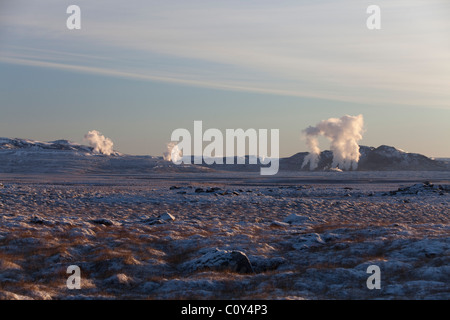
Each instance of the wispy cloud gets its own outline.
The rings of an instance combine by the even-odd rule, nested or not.
[[[35,3],[17,1],[9,8],[7,16],[1,14],[0,26],[9,30],[0,43],[1,62],[29,65],[111,76],[224,89],[321,98],[372,104],[417,105],[450,109],[448,86],[450,82],[450,46],[447,41],[450,30],[450,23],[442,12],[450,8],[447,1],[402,1],[382,5],[382,31],[368,31],[365,26],[367,1],[322,1],[314,4],[309,1],[253,2],[231,1],[216,3],[209,1],[194,1],[187,3],[179,1],[134,1],[132,5],[117,1],[81,1],[83,23],[81,32],[65,30],[65,7],[58,1],[48,0]]]

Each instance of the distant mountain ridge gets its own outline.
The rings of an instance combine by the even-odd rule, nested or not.
[[[45,142],[27,139],[11,138],[0,138],[0,150],[19,150],[17,149],[26,150],[32,150],[36,151],[41,150],[70,151],[74,151],[86,153],[94,153],[94,148],[89,146],[77,144],[77,143],[62,139],[53,141]],[[120,152],[115,152],[111,155],[115,156],[120,155]]]
[[[95,152],[93,147],[79,144],[66,140],[58,140],[45,142],[27,139],[9,138],[0,138],[0,173],[18,173],[57,174],[61,173],[68,174],[117,174],[121,175],[134,174],[145,174],[159,172],[171,173],[184,172],[203,172],[210,169],[189,165],[183,165],[177,166],[171,162],[165,161],[161,157],[128,155],[115,151],[110,155],[105,155]]]
[[[385,145],[377,147],[360,146],[360,157],[356,171],[433,171],[450,170],[450,162],[432,159],[423,155],[416,153],[409,153],[393,147]],[[310,153],[306,152],[300,152],[292,156],[279,159],[279,171],[310,171],[309,164],[302,167],[305,157]],[[258,171],[262,165],[249,165],[249,156],[245,156],[245,164],[223,165],[216,164],[208,165],[204,163],[203,165],[217,170],[236,171]],[[329,170],[338,171],[332,168],[333,152],[329,150],[325,150],[320,153],[318,167],[313,171],[327,171]],[[237,158],[235,156],[234,164]],[[224,157],[223,163],[226,162]]]
[[[417,153],[409,153],[391,146],[383,145],[377,147],[360,146],[360,156],[357,171],[380,171],[409,170],[413,171],[422,170],[426,171],[431,170],[450,170],[449,164],[443,161],[436,160]],[[281,170],[286,170],[290,171],[295,170],[309,171],[309,166],[301,167],[305,158],[309,152],[300,152],[288,158],[284,158],[280,159],[280,166]],[[330,150],[322,151],[319,157],[319,164],[316,171],[321,171],[331,169],[333,154]]]
[[[175,172],[243,171],[254,172],[260,171],[261,164],[253,165],[248,163],[251,156],[245,156],[245,164],[237,164],[236,157],[233,165],[227,164],[216,164],[184,165],[178,166],[168,161],[164,161],[162,157],[126,155],[116,151],[110,156],[96,154],[93,147],[82,145],[66,140],[59,140],[44,142],[26,139],[8,138],[0,138],[0,172],[46,172],[115,173],[119,174],[125,173]],[[450,161],[432,159],[420,154],[406,152],[391,146],[382,145],[377,147],[360,146],[360,158],[357,171],[445,171],[450,170]],[[302,168],[303,161],[309,152],[299,152],[293,156],[279,159],[279,171],[309,171],[309,164]],[[327,150],[320,153],[318,166],[315,171],[335,170],[331,167],[333,156],[332,151]]]

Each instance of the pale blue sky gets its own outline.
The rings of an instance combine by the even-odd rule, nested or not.
[[[194,120],[203,120],[205,128],[280,128],[281,156],[287,156],[307,149],[300,137],[301,130],[324,119],[363,113],[367,129],[361,144],[376,146],[386,143],[411,152],[418,152],[433,156],[450,156],[450,2],[445,0],[351,1],[264,1],[236,0],[218,1],[115,1],[7,0],[0,3],[0,136],[29,138],[43,140],[66,139],[80,142],[87,131],[96,129],[112,139],[117,150],[125,153],[161,155],[172,131],[181,127],[192,129]],[[382,29],[374,31],[366,29],[366,7],[377,3],[382,9]],[[80,5],[82,13],[82,29],[71,31],[66,28],[66,7],[71,4]]]

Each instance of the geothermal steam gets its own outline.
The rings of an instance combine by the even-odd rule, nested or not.
[[[331,141],[330,148],[333,153],[333,157],[332,168],[338,168],[343,170],[356,169],[360,157],[358,141],[362,139],[363,125],[363,115],[353,116],[346,115],[340,118],[331,118],[320,122],[314,127],[311,126],[303,130],[306,140],[306,144],[311,152],[303,160],[302,169],[309,161],[310,170],[316,169],[319,161],[320,151],[318,140],[319,135],[325,136]]]
[[[163,156],[164,160],[169,161],[173,161],[171,162],[177,163],[180,161],[181,161],[183,154],[182,155],[182,150],[180,150],[176,142],[171,142],[167,144],[167,151],[163,153]]]
[[[93,149],[94,152],[106,155],[111,155],[113,152],[113,144],[112,140],[104,136],[99,132],[96,130],[92,130],[87,133],[84,137],[84,138],[89,144]]]

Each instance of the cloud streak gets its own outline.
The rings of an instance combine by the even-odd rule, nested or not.
[[[83,25],[79,34],[66,30],[54,1],[47,0],[35,5],[19,1],[15,8],[26,7],[24,12],[12,10],[7,16],[1,16],[0,25],[8,26],[10,40],[0,47],[3,62],[45,67],[110,76],[222,89],[307,97],[371,104],[419,105],[428,107],[447,108],[450,97],[446,84],[450,82],[450,68],[446,62],[450,55],[450,49],[444,40],[450,30],[450,23],[438,12],[449,5],[441,1],[417,1],[383,5],[383,29],[378,33],[371,33],[365,27],[366,14],[364,4],[355,5],[354,1],[335,2],[327,1],[316,4],[299,1],[287,1],[276,5],[266,1],[258,2],[258,6],[246,3],[231,1],[219,4],[203,1],[194,1],[189,4],[136,1],[132,7],[117,1],[109,1],[108,10],[104,10],[105,2],[82,3]],[[26,43],[36,43],[35,57],[20,58],[22,42],[13,37],[20,34]],[[418,21],[422,18],[429,22],[416,25],[407,24],[406,19]],[[41,52],[46,46],[59,52]],[[409,9],[404,19],[402,10],[406,5]],[[119,16],[122,23],[116,23]]]

